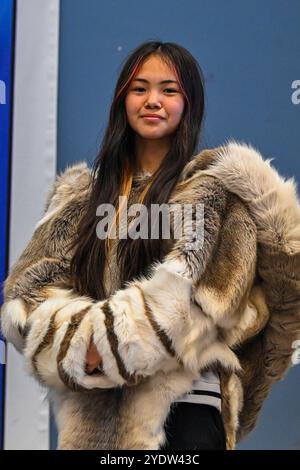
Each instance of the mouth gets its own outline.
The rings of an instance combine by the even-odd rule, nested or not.
[[[143,119],[147,121],[151,121],[156,122],[161,121],[164,119],[160,117],[148,116],[142,116]]]

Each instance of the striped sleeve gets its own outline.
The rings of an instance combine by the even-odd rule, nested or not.
[[[28,330],[24,355],[30,372],[46,385],[54,387],[67,387],[73,390],[97,388],[108,388],[125,385],[135,385],[145,378],[159,371],[170,371],[182,366],[196,375],[209,356],[211,347],[215,347],[215,326],[213,321],[191,302],[191,280],[169,269],[169,265],[162,263],[155,266],[153,274],[150,278],[133,281],[124,289],[118,291],[108,299],[103,301],[95,301],[87,297],[79,297],[64,289],[54,289],[48,292],[48,299],[39,306],[31,315],[28,321]],[[87,374],[85,370],[86,353],[92,339],[102,359],[102,369],[95,374]],[[232,354],[233,366],[238,366]]]

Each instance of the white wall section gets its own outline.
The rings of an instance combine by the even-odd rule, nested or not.
[[[59,22],[59,0],[17,0],[14,85],[11,200],[9,246],[9,267],[18,258],[33,233],[34,227],[41,216],[46,200],[46,195],[55,178],[57,154],[57,101]],[[45,391],[32,379],[28,377],[25,371],[23,358],[9,344],[7,354],[5,421],[5,449],[49,449],[49,408]]]

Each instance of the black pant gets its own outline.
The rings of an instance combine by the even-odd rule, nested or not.
[[[165,424],[165,429],[167,442],[160,450],[226,450],[226,437],[222,417],[218,409],[212,406],[203,404],[196,404],[183,402],[173,404],[170,412]]]

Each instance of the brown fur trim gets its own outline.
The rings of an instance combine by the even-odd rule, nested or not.
[[[52,317],[49,324],[47,331],[43,339],[39,344],[32,358],[32,363],[35,373],[39,375],[40,376],[38,371],[37,364],[37,357],[43,349],[53,344],[53,341],[56,329],[55,327],[55,323],[56,313],[58,312],[55,312]]]
[[[74,382],[73,378],[68,375],[63,366],[62,362],[65,357],[70,346],[71,341],[79,326],[82,320],[91,307],[89,306],[83,310],[73,315],[69,324],[67,330],[60,346],[60,349],[57,358],[57,362],[58,372],[60,377],[62,381],[66,386],[74,391],[83,390],[83,387],[79,386],[78,384]]]
[[[118,346],[119,342],[114,330],[114,318],[113,313],[108,301],[106,301],[102,307],[102,309],[105,315],[105,323],[107,335],[108,340],[113,354],[116,360],[118,368],[119,373],[123,378],[126,381],[127,385],[135,385],[141,381],[142,377],[135,375],[130,374],[126,369],[125,365],[120,355],[118,350]]]
[[[153,316],[152,310],[148,303],[142,290],[140,286],[136,285],[135,285],[139,290],[143,301],[145,313],[154,331],[167,352],[173,357],[176,358],[176,353],[172,345],[171,339],[168,336],[161,328],[159,324],[156,321]],[[182,364],[181,360],[178,361]]]

